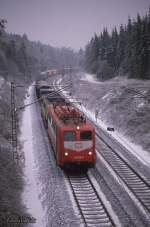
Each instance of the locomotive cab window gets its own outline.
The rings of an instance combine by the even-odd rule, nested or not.
[[[75,141],[76,140],[76,136],[75,132],[69,131],[68,132],[64,132],[64,141]]]
[[[80,139],[83,140],[92,140],[92,132],[90,131],[83,131],[81,132],[80,133]]]

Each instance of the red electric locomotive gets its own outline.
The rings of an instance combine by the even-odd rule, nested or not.
[[[95,142],[95,130],[93,126],[86,120],[83,114],[78,111],[75,107],[70,104],[62,103],[53,103],[48,105],[47,119],[48,121],[48,133],[55,153],[56,159],[57,164],[62,168],[67,167],[73,167],[77,165],[81,167],[89,168],[94,166],[96,161]]]

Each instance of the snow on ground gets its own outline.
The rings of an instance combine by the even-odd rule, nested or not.
[[[0,87],[1,89],[5,81],[3,77],[0,76]]]
[[[150,165],[150,153],[147,151],[143,149],[142,148],[140,145],[137,145],[129,141],[129,139],[125,137],[118,132],[117,131],[113,133],[110,133],[112,136],[113,137],[117,140],[125,147],[133,154],[145,165],[147,165],[148,168]]]
[[[44,219],[45,213],[41,203],[41,199],[39,198],[40,186],[36,181],[37,176],[36,175],[38,171],[36,166],[35,163],[33,152],[33,138],[34,136],[32,132],[31,122],[32,120],[30,110],[31,107],[26,107],[23,113],[21,132],[21,137],[20,139],[23,143],[24,154],[25,162],[24,172],[25,178],[25,187],[23,195],[23,200],[30,214],[36,219],[36,223],[32,224],[32,226],[41,227],[46,227],[46,225]],[[25,104],[31,103],[30,96],[26,97]],[[31,86],[29,89],[29,93],[31,93]]]
[[[96,83],[100,84],[101,82],[97,80],[95,75],[94,74],[90,74],[86,73],[84,75],[86,76],[82,76],[81,79],[82,80],[88,81],[92,83]]]
[[[140,102],[137,106],[139,108],[144,107],[145,103],[144,102]]]
[[[95,113],[83,107],[84,112],[91,120],[95,122],[96,125],[100,127],[104,130],[114,138],[125,147],[131,152],[145,165],[150,166],[150,153],[142,149],[142,147],[133,143],[128,140],[125,136],[121,135],[121,133],[116,131],[112,132],[107,131],[108,124],[107,126],[103,121],[99,119],[96,121],[95,117]]]
[[[109,132],[107,131],[107,127],[105,123],[99,119],[98,119],[96,124],[100,127],[101,127],[109,133],[113,137],[117,140],[125,147],[136,156],[139,160],[143,162],[143,164],[147,165],[149,168],[150,164],[150,153],[145,150],[144,151],[140,145],[137,145],[129,141],[125,136],[121,135],[121,133],[115,130],[115,132]],[[95,113],[91,112],[92,111],[86,110],[84,107],[84,112],[86,112],[94,122],[96,121],[95,117]],[[144,105],[144,103],[142,102],[137,106],[140,107]],[[85,74],[85,79],[86,77],[88,81],[89,76],[90,75]],[[109,96],[109,93],[103,97],[103,99]],[[90,80],[90,82],[94,82],[95,79],[94,78]],[[92,74],[91,77],[93,76]]]
[[[4,78],[0,76],[0,92],[0,99],[2,99],[1,93],[3,93],[3,90],[2,91],[1,89],[3,89],[3,84],[4,86],[5,81]]]

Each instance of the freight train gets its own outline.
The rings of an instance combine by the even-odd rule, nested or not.
[[[36,92],[37,98],[39,98],[43,95],[45,95],[51,92],[52,91],[52,87],[49,85],[48,85],[46,81],[37,81],[36,84],[35,89],[36,87]]]
[[[56,159],[56,163],[62,168],[73,168],[77,166],[81,168],[83,167],[87,169],[95,166],[96,159],[95,144],[95,128],[88,122],[83,113],[82,113],[73,105],[69,102],[66,102],[64,98],[60,94],[55,91],[42,95],[41,104],[41,114],[51,142],[54,152]]]

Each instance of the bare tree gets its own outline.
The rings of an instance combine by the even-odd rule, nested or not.
[[[7,22],[8,21],[4,19],[0,19],[0,36],[5,29],[5,26]]]

